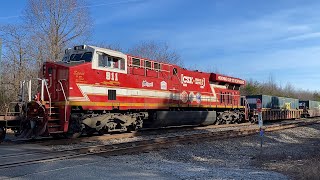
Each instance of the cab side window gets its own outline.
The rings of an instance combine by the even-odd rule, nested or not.
[[[109,65],[108,67],[116,69],[125,70],[125,64],[124,59],[116,57],[109,57],[108,59]]]
[[[98,66],[108,68],[116,69],[125,70],[125,60],[123,58],[115,57],[109,55],[104,53],[98,52]]]
[[[103,67],[108,67],[108,56],[106,54],[102,53],[98,53],[98,66]]]

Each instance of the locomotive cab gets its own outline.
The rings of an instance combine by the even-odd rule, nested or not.
[[[65,50],[65,54],[63,58],[62,62],[70,64],[73,63],[91,63],[92,65],[92,69],[95,69],[105,71],[109,71],[121,73],[126,73],[127,71],[127,56],[121,52],[115,51],[108,49],[101,48],[93,46],[83,45],[79,45],[81,46],[74,46],[74,48],[73,49],[69,48]]]
[[[65,50],[65,54],[62,61],[66,63],[73,63],[80,62],[78,63],[90,62],[92,61],[93,53],[93,49],[85,45],[80,45],[82,46],[75,46],[73,49],[69,48]]]

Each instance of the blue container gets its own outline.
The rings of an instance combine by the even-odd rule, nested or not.
[[[274,99],[273,104],[274,104],[273,109],[299,109],[299,101],[298,99],[283,97],[279,97],[273,96]]]

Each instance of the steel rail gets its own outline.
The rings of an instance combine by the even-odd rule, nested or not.
[[[69,159],[91,155],[103,154],[104,156],[115,155],[119,155],[123,154],[132,153],[143,152],[161,148],[166,148],[171,145],[187,142],[193,142],[196,140],[216,140],[220,139],[240,137],[255,134],[259,132],[259,127],[251,127],[249,128],[240,128],[236,129],[226,130],[211,132],[210,131],[204,132],[199,132],[186,135],[180,135],[174,136],[174,135],[163,137],[158,137],[153,139],[141,140],[129,142],[115,144],[90,146],[82,147],[72,149],[57,151],[52,151],[52,155],[24,161],[11,162],[7,163],[0,164],[0,169],[3,169],[40,163],[54,161]],[[264,130],[268,132],[275,131],[309,125],[315,124],[319,124],[320,120],[305,120],[307,121],[302,121],[269,125],[265,126]]]

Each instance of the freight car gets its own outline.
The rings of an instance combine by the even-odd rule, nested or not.
[[[248,107],[241,101],[239,88],[245,85],[245,81],[241,79],[214,73],[208,73],[196,71],[191,71],[173,64],[160,62],[130,55],[108,49],[85,45],[80,45],[66,50],[62,61],[44,63],[39,80],[39,94],[32,100],[32,80],[22,83],[21,103],[19,112],[20,126],[18,133],[22,137],[45,136],[59,136],[78,137],[81,133],[91,134],[96,132],[100,134],[116,131],[131,131],[146,127],[158,127],[182,125],[200,125],[219,124],[240,123],[248,120]]]
[[[320,103],[319,101],[315,101],[307,100],[309,101],[304,100],[300,100],[299,103],[299,108],[303,110],[303,112],[302,117],[306,117],[304,118],[311,117],[315,117],[320,116]]]
[[[21,114],[19,108],[21,107],[18,105],[22,103],[16,102],[12,102],[4,109],[6,109],[4,114],[0,114],[0,143],[5,137],[7,129],[10,129],[17,132],[20,130]]]
[[[257,99],[261,99],[262,111],[262,119],[265,120],[277,120],[294,119],[298,119],[302,117],[303,111],[302,109],[299,109],[299,101],[298,99],[283,97],[274,96],[266,95],[250,95],[245,97],[249,105],[250,109],[250,117],[251,117],[255,120],[257,120],[257,116],[256,105]]]

